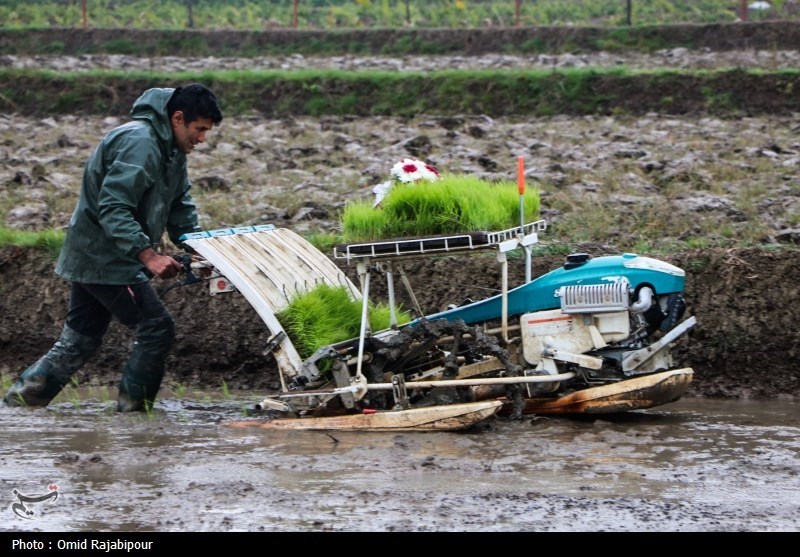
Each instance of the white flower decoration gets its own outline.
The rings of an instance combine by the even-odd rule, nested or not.
[[[422,181],[434,181],[439,179],[439,174],[436,168],[421,161],[415,159],[405,158],[393,166],[391,170],[391,180],[378,184],[373,188],[376,198],[373,207],[378,207],[395,183],[403,183],[407,184]]]
[[[438,171],[433,167],[421,161],[413,159],[406,158],[394,165],[391,170],[391,174],[394,180],[406,183],[416,182],[420,180],[433,181],[439,178]]]

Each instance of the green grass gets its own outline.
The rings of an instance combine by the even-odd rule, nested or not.
[[[512,26],[518,23],[513,0],[391,0],[302,0],[298,3],[297,26],[301,29],[429,28],[456,28]],[[87,22],[91,27],[108,28],[187,29],[190,25],[196,29],[227,29],[260,30],[273,27],[290,28],[294,23],[293,1],[289,0],[228,0],[224,2],[208,0],[194,0],[190,3],[183,0],[128,0],[121,2],[88,2]],[[628,14],[624,0],[527,0],[520,3],[519,22],[521,27],[570,25],[617,26],[626,24]],[[635,25],[650,24],[733,22],[740,14],[741,2],[730,0],[632,0],[631,23]],[[6,27],[19,28],[59,26],[64,27],[80,27],[84,24],[80,2],[65,2],[61,0],[23,0],[0,2],[0,19]],[[772,14],[751,13],[751,19],[769,17],[788,17],[791,6],[780,0],[774,0]],[[187,7],[192,4],[191,18]],[[624,34],[616,40],[625,41]]]
[[[0,247],[16,246],[17,247],[31,247],[36,248],[46,253],[55,260],[58,256],[64,241],[64,232],[62,231],[49,229],[37,231],[29,231],[15,230],[0,226]]]
[[[191,0],[127,0],[119,2],[88,2],[88,16],[84,22],[79,2],[59,0],[0,0],[0,54],[24,55],[47,54],[124,54],[142,56],[260,56],[300,54],[313,55],[428,55],[464,53],[465,48],[523,54],[629,50],[650,51],[671,48],[713,48],[729,39],[716,40],[703,31],[703,26],[739,25],[742,4],[733,0],[632,0],[630,14],[624,0],[525,0],[516,14],[514,0],[407,0],[386,0],[299,0],[296,25],[291,0]],[[771,11],[748,13],[748,23],[766,21],[781,23],[798,18],[795,4],[786,0],[773,0]],[[778,48],[768,32],[756,38],[744,31],[741,35],[746,48]],[[142,37],[120,36],[119,30],[147,33]],[[92,34],[76,35],[71,31],[91,28]],[[197,31],[212,31],[211,37]]]

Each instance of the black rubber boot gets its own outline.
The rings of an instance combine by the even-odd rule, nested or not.
[[[24,372],[19,379],[10,388],[4,398],[4,402],[11,406],[26,406],[43,407],[48,405],[68,383],[70,379],[98,349],[102,342],[102,338],[94,338],[83,335],[64,325],[61,335],[50,351]]]
[[[174,339],[174,322],[171,316],[143,321],[139,326],[131,355],[127,363],[120,383],[118,401],[118,408],[119,412],[142,411],[147,411],[152,408],[163,378],[165,367],[165,360]]]

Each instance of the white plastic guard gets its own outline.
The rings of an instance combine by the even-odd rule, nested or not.
[[[211,263],[224,277],[228,279],[256,310],[274,336],[283,330],[275,314],[286,308],[291,299],[312,289],[319,284],[326,283],[332,286],[345,286],[355,300],[361,300],[361,295],[358,289],[330,259],[302,237],[287,229],[261,227],[257,229],[248,228],[225,234],[205,234],[187,235],[184,242]],[[293,377],[301,370],[302,360],[287,336],[273,353],[283,374]]]

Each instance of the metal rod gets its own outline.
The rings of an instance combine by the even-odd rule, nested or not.
[[[563,374],[538,376],[518,377],[478,378],[470,379],[419,381],[406,382],[406,389],[444,387],[471,386],[502,384],[537,383],[542,383],[566,381],[575,377],[575,372],[561,373]],[[367,390],[393,390],[393,383],[373,383],[367,385]]]
[[[502,336],[505,343],[509,344],[508,329],[508,265],[506,253],[499,253],[498,258],[502,264],[502,294],[501,298]]]
[[[390,317],[390,324],[395,327],[398,323],[395,308],[395,297],[393,277],[392,266],[389,262],[386,267],[386,273],[388,298]]]
[[[404,285],[411,300],[417,315],[417,317],[423,317],[424,314],[418,301],[415,295],[412,287],[402,266],[400,268],[400,273],[401,279]]]
[[[365,379],[362,373],[362,364],[364,352],[365,340],[368,324],[369,287],[370,283],[370,273],[368,269],[363,274],[362,282],[363,286],[362,291],[362,309],[360,333],[356,374],[356,379],[360,382],[364,381]]]
[[[515,377],[481,378],[450,380],[418,381],[405,382],[406,390],[412,389],[442,387],[476,386],[487,385],[530,383],[542,383],[566,381],[575,377],[574,371],[561,374],[536,376]],[[358,392],[358,386],[345,387],[310,391],[298,391],[281,393],[275,398],[291,398],[315,396],[325,396]],[[394,383],[367,383],[367,390],[376,391],[394,390]]]
[[[532,278],[532,271],[531,250],[529,246],[524,246],[525,258],[525,280],[526,284],[531,282]]]

